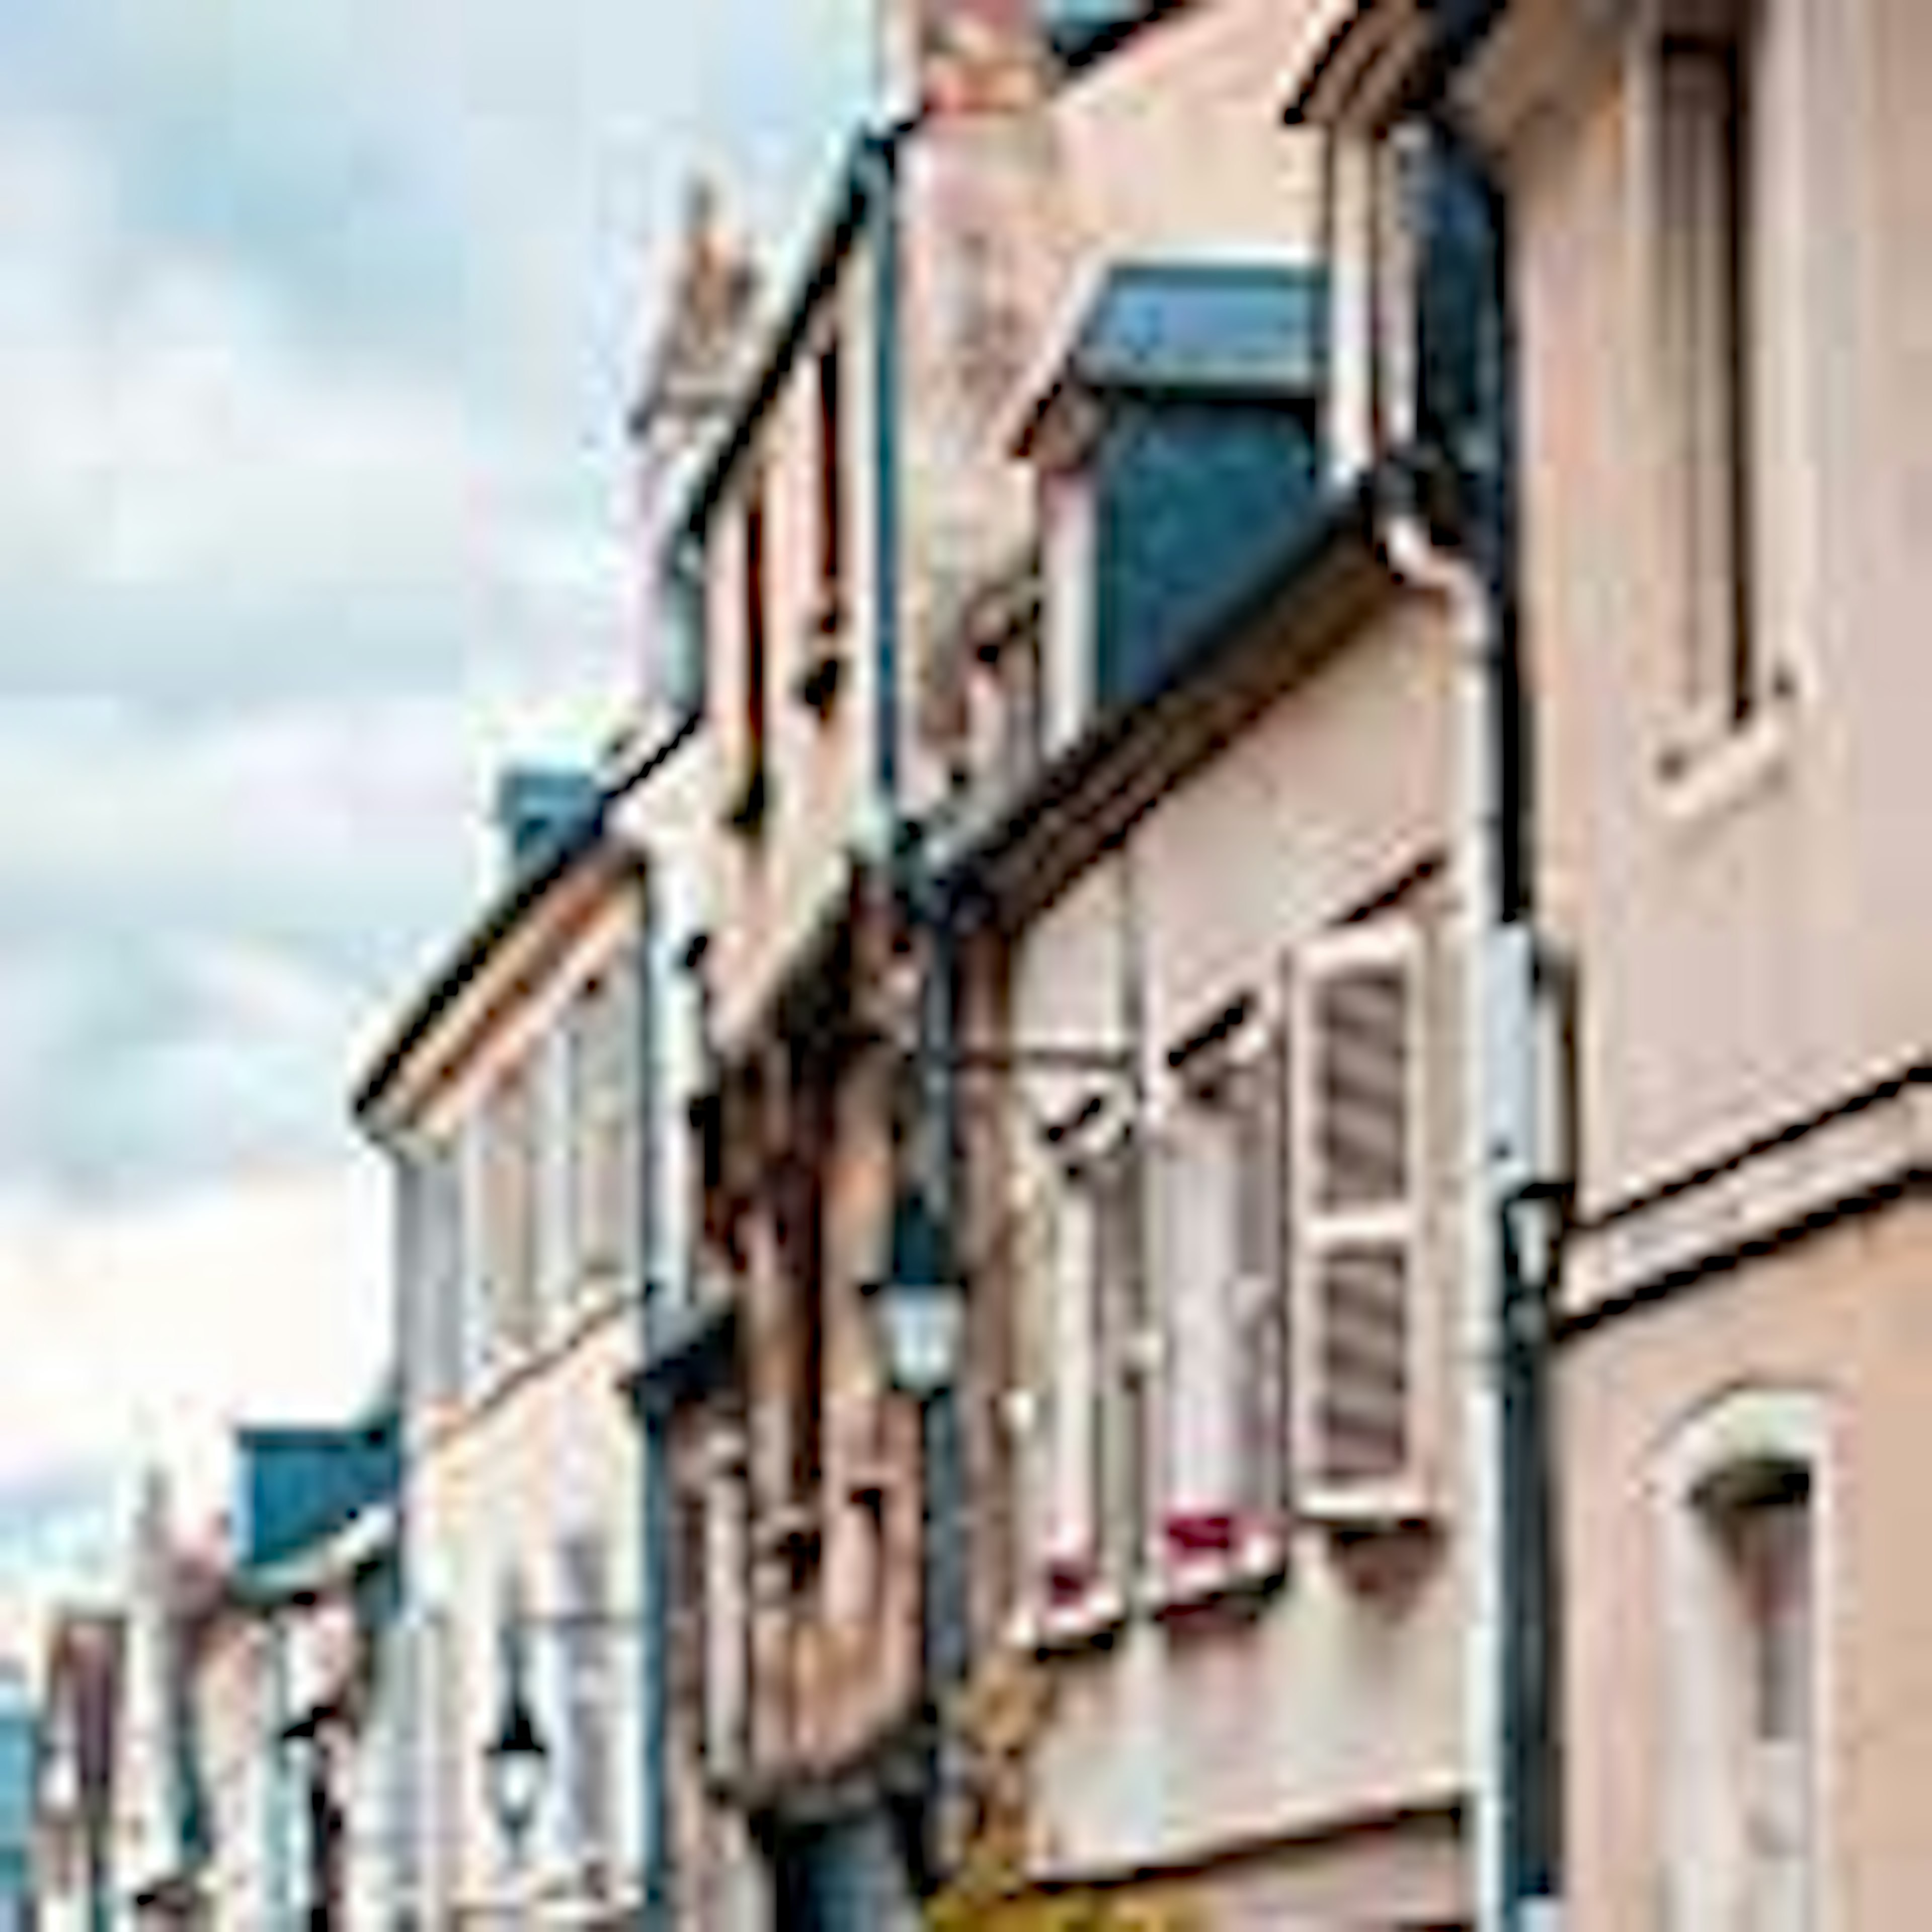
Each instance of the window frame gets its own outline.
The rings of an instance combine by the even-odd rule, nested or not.
[[[1171,1604],[1274,1577],[1285,1564],[1289,1507],[1288,1252],[1291,1180],[1287,1015],[1250,997],[1232,1004],[1226,1036],[1177,1048],[1168,1056],[1173,1076],[1167,1107],[1156,1130],[1159,1283],[1153,1288],[1151,1317],[1161,1325],[1160,1375],[1154,1401],[1161,1486],[1158,1539],[1162,1600]],[[1221,1193],[1226,1280],[1219,1297],[1226,1382],[1216,1398],[1226,1412],[1223,1495],[1206,1513],[1227,1517],[1226,1548],[1181,1537],[1180,1529],[1203,1512],[1182,1507],[1177,1406],[1186,1400],[1184,1337],[1192,1323],[1178,1320],[1171,1269],[1172,1226],[1166,1220],[1166,1154],[1178,1136],[1213,1135],[1216,1185]],[[1250,1190],[1258,1177],[1249,1164],[1258,1151],[1264,1170],[1263,1253],[1252,1253]],[[1262,1366],[1274,1386],[1258,1390],[1249,1350],[1253,1325],[1264,1321],[1271,1328],[1271,1352]],[[1269,1425],[1264,1442],[1253,1438],[1250,1405],[1258,1396],[1268,1403]],[[1238,1083],[1259,1083],[1244,1098],[1233,1090]],[[1259,1148],[1243,1141],[1258,1132]]]
[[[1007,1396],[1005,1421],[1019,1442],[1013,1470],[1020,1491],[1015,1515],[1020,1559],[1013,1634],[1022,1647],[1045,1652],[1100,1641],[1124,1619],[1130,1592],[1145,1570],[1149,1554],[1150,1383],[1158,1367],[1159,1340],[1150,1328],[1142,1286],[1135,1283],[1145,1211],[1146,1154],[1127,1118],[1090,1100],[1072,1124],[1052,1130],[1034,1171],[1022,1185],[1014,1212],[1030,1259],[1017,1289],[1036,1311],[1023,1357],[1023,1386]],[[1072,1266],[1079,1267],[1082,1306],[1071,1313],[1086,1327],[1084,1416],[1076,1434],[1062,1435],[1064,1297]],[[1117,1163],[1130,1224],[1108,1229],[1104,1201],[1094,1199],[1095,1178]],[[1073,1482],[1084,1485],[1078,1542],[1058,1517]],[[1108,1236],[1126,1241],[1120,1277],[1110,1280],[1106,1262]],[[1044,1252],[1034,1243],[1043,1228]]]
[[[1626,46],[1630,98],[1634,103],[1632,189],[1643,287],[1642,344],[1653,464],[1668,486],[1650,493],[1665,645],[1654,765],[1660,809],[1670,819],[1697,823],[1773,785],[1789,759],[1795,714],[1816,680],[1798,632],[1817,617],[1813,539],[1790,484],[1814,438],[1802,425],[1810,377],[1799,365],[1804,329],[1769,297],[1767,278],[1785,279],[1811,210],[1791,206],[1791,170],[1773,151],[1798,134],[1790,65],[1801,53],[1801,8],[1788,0],[1648,0]],[[1697,381],[1671,368],[1666,56],[1687,56],[1702,46],[1724,56],[1734,107],[1720,200],[1733,212],[1724,242],[1725,315],[1724,478],[1714,488],[1724,503],[1726,583],[1716,590],[1692,565],[1680,506],[1696,484],[1679,476],[1686,428],[1672,399]],[[1708,610],[1722,608],[1724,637],[1712,644]]]

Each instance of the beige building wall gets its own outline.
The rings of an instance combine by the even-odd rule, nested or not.
[[[713,762],[715,812],[700,834],[712,896],[711,976],[718,1040],[728,1049],[761,1016],[784,975],[849,889],[853,853],[880,853],[885,826],[874,794],[876,728],[875,262],[870,238],[862,235],[811,320],[805,343],[712,514],[705,542],[707,755]],[[746,510],[754,484],[760,484],[764,510],[766,682],[766,811],[756,829],[731,822],[751,773],[747,706]],[[844,568],[836,614],[824,611],[819,574],[818,358],[836,341],[841,361]],[[830,658],[838,665],[837,688],[822,710],[806,703],[802,688],[814,667]]]
[[[213,1856],[200,1882],[211,1926],[272,1925],[276,1916],[271,1868],[278,1757],[292,1766],[292,1753],[278,1740],[272,1658],[275,1636],[266,1622],[238,1609],[218,1613],[196,1654],[191,1688],[199,1762],[207,1809]],[[300,1789],[291,1774],[285,1774],[291,1806],[301,1804]]]
[[[598,1257],[579,1244],[567,1269],[536,1265],[537,1309],[530,1335],[518,1340],[478,1295],[480,1247],[490,1212],[485,1160],[464,1160],[459,1268],[440,1284],[461,1306],[428,1309],[434,1276],[407,1282],[404,1302],[406,1616],[420,1882],[440,1910],[493,1911],[520,1897],[544,1922],[580,1922],[586,1900],[614,1912],[634,1892],[637,1839],[640,1616],[638,1439],[621,1391],[636,1359],[640,1232],[632,1178],[620,1189],[623,1226],[614,1251]],[[554,878],[484,954],[368,1108],[373,1129],[391,1147],[420,1151],[461,1144],[509,1070],[539,1065],[592,984],[616,989],[622,1022],[634,1036],[640,886],[619,854],[599,847]],[[590,1639],[603,1653],[608,1869],[594,1885],[571,1823],[572,1735],[565,1694],[566,1614],[581,1613],[566,1582],[566,1540],[589,1535],[601,1546],[605,1594]],[[522,1870],[512,1870],[485,1787],[483,1752],[502,1714],[502,1635],[519,1598],[528,1698],[551,1753],[548,1784]],[[453,1388],[424,1359],[430,1336],[454,1315],[464,1372]],[[621,1094],[626,1176],[633,1175],[638,1095]],[[559,1116],[540,1111],[540,1137],[556,1132]],[[581,1244],[581,1192],[568,1211]]]
[[[1754,1400],[1809,1405],[1823,1444],[1812,1469],[1816,1894],[1808,1925],[1886,1929],[1920,1923],[1926,1881],[1924,1618],[1914,1395],[1932,1360],[1920,1306],[1927,1246],[1922,1208],[1891,1204],[1808,1235],[1854,1199],[1892,1194],[1925,1171],[1924,1126],[1915,1088],[1834,1112],[1928,1058],[1932,917],[1913,878],[1928,814],[1922,728],[1932,680],[1923,643],[1932,281],[1926,254],[1932,16],[1914,0],[1766,0],[1760,100],[1772,145],[1759,172],[1753,434],[1753,620],[1772,688],[1749,724],[1700,740],[1683,705],[1670,464],[1674,433],[1658,362],[1655,82],[1640,19],[1621,14],[1595,44],[1553,30],[1562,9],[1515,8],[1542,36],[1525,31],[1478,76],[1506,151],[1516,233],[1525,436],[1526,640],[1538,691],[1543,886],[1550,925],[1580,963],[1581,1225],[1568,1271],[1559,1399],[1569,1639],[1570,1921],[1582,1932],[1678,1922],[1689,1853],[1671,1816],[1690,1773],[1678,1728],[1686,1613],[1668,1578],[1672,1447]]]
[[[1588,1932],[1654,1926],[1672,1885],[1672,1664],[1664,1637],[1676,1617],[1664,1562],[1672,1504],[1662,1479],[1675,1441],[1742,1392],[1798,1394],[1822,1414],[1826,1448],[1816,1474],[1823,1540],[1816,1644],[1826,1698],[1818,1752],[1824,1815],[1817,1925],[1887,1932],[1918,1924],[1932,1871],[1922,1798],[1932,1779],[1932,1612],[1928,1612],[1922,1438],[1928,1336],[1922,1296],[1932,1246],[1926,1208],[1911,1204],[1744,1269],[1581,1345],[1563,1384],[1568,1506],[1564,1539],[1572,1698],[1570,1918]]]
[[[1416,1306],[1426,1534],[1346,1538],[1310,1522],[1294,1531],[1281,1585],[1249,1610],[1196,1627],[1132,1606],[1112,1648],[1050,1664],[1054,1689],[1036,1757],[1035,1847],[1043,1870],[1105,1878],[1162,1868],[1217,1867],[1192,1888],[1213,1924],[1278,1924],[1289,1911],[1356,1916],[1387,1906],[1446,1922],[1466,1909],[1460,1864],[1434,1825],[1391,1822],[1453,1806],[1464,1789],[1455,1364],[1456,964],[1442,862],[1448,827],[1451,658],[1441,621],[1390,586],[1378,608],[1150,812],[1116,856],[1094,865],[1015,940],[1010,979],[1012,1038],[1030,1044],[1122,1039],[1122,867],[1132,867],[1147,1000],[1146,1070],[1156,1119],[1169,1099],[1168,1051],[1244,994],[1281,1008],[1303,948],[1408,880],[1395,913],[1425,932],[1426,1259]]]

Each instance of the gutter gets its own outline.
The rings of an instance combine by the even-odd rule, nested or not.
[[[900,620],[900,477],[898,446],[899,392],[899,223],[897,155],[900,132],[865,136],[856,164],[862,213],[875,225],[873,393],[874,499],[874,599],[876,699],[874,761],[875,802],[895,826],[898,820],[899,711],[898,682]]]

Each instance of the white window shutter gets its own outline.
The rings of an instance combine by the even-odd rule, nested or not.
[[[1154,1153],[1156,1255],[1163,1336],[1160,1406],[1166,1418],[1164,1514],[1171,1559],[1212,1538],[1215,1523],[1231,1521],[1237,1505],[1240,1470],[1235,1320],[1238,1272],[1236,1174],[1230,1120],[1217,1105],[1198,1099],[1179,1109]]]
[[[1102,1373],[1095,1287],[1099,1226],[1094,1197],[1088,1186],[1070,1178],[1057,1188],[1047,1253],[1048,1355],[1046,1426],[1048,1435],[1044,1558],[1049,1601],[1072,1595],[1097,1569],[1099,1531],[1096,1476]]]
[[[1423,1183],[1421,945],[1415,927],[1391,920],[1334,933],[1310,946],[1298,962],[1298,1228],[1295,1340],[1295,1457],[1300,1510],[1306,1515],[1370,1521],[1405,1518],[1420,1512],[1418,1301]]]
[[[733,1780],[742,1772],[743,1743],[748,1715],[748,1647],[750,1605],[748,1589],[750,1550],[742,1432],[734,1425],[721,1425],[707,1448],[704,1512],[704,1672],[703,1750],[706,1765],[713,1777]]]
[[[572,1054],[568,1024],[554,1027],[544,1040],[538,1060],[538,1091],[536,1110],[536,1159],[537,1168],[538,1274],[542,1332],[554,1336],[566,1327],[577,1282],[575,1223],[572,1190]]]
[[[1228,1100],[1234,1164],[1234,1268],[1232,1316],[1236,1371],[1238,1486],[1244,1526],[1244,1556],[1259,1558],[1262,1544],[1278,1546],[1285,1532],[1288,1392],[1286,1276],[1283,1244],[1288,1182],[1286,1035],[1280,1027],[1256,1040],[1254,1052],[1232,1071]]]
[[[1048,1551],[1054,1454],[1053,1331],[1055,1306],[1058,1216],[1051,1189],[1039,1186],[1012,1205],[1008,1228],[1008,1275],[1013,1314],[1012,1347],[1007,1382],[998,1394],[996,1424],[1004,1440],[1009,1477],[1009,1540],[1015,1598],[1007,1606],[1015,1636],[1022,1641],[1036,1624]]]
[[[473,1400],[490,1381],[494,1320],[493,1286],[487,1244],[484,1109],[478,1106],[464,1120],[454,1151],[458,1180],[458,1319],[462,1391],[465,1400]]]
[[[460,1881],[460,1846],[463,1840],[461,1753],[470,1735],[457,1677],[458,1654],[453,1628],[446,1612],[430,1610],[414,1626],[417,1668],[409,1748],[418,1770],[420,1801],[411,1822],[416,1835],[413,1862],[427,1924],[442,1924]]]
[[[1253,1027],[1234,1043],[1178,1107],[1159,1154],[1154,1199],[1156,1274],[1163,1338],[1160,1377],[1164,1555],[1172,1585],[1268,1570],[1280,1559],[1286,1454],[1284,1322],[1280,1241],[1286,1169],[1282,1138],[1283,1071],[1278,1036]]]

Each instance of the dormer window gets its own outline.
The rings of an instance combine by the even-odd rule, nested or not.
[[[1128,264],[1111,272],[1072,328],[1066,352],[1034,400],[1016,446],[1038,472],[1044,564],[1044,734],[1049,753],[1081,735],[1094,718],[1147,704],[1179,680],[1228,628],[1229,617],[1305,537],[1321,473],[1318,424],[1326,281],[1321,269],[1276,260]]]

